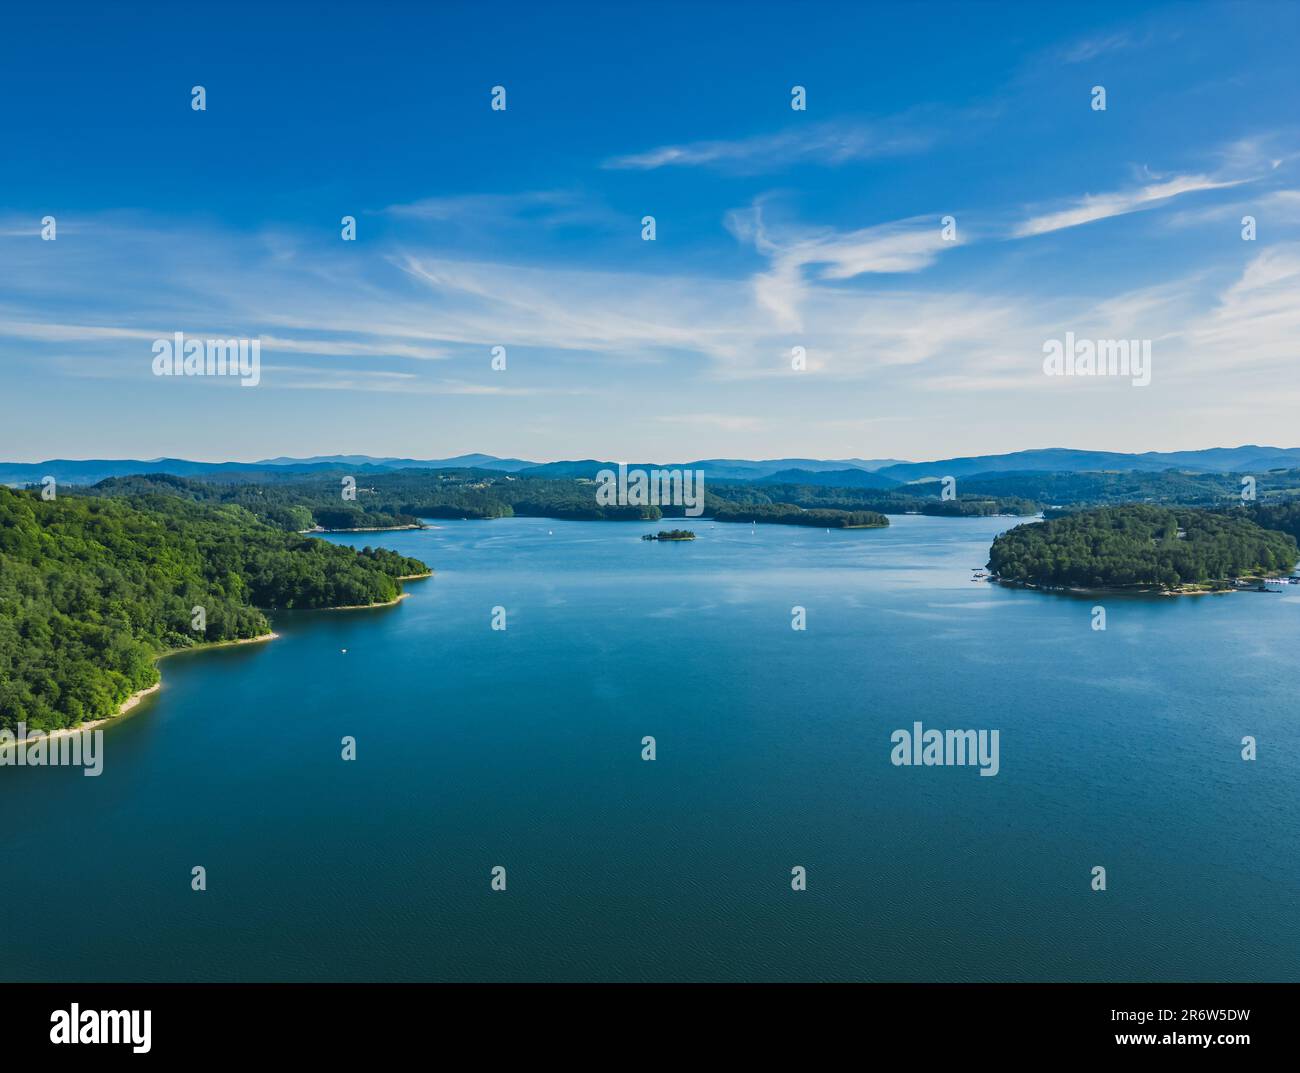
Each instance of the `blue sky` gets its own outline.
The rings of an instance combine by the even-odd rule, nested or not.
[[[0,47],[0,279],[0,456],[253,458],[335,452],[434,458],[473,450],[531,458],[938,457],[1051,446],[1120,450],[1183,449],[1254,442],[1296,446],[1300,337],[1300,4],[798,5],[498,5],[201,7],[179,12],[127,4],[110,15],[12,16]],[[153,376],[151,342],[174,334],[262,339],[262,383]],[[1152,340],[1152,382],[1044,376],[1043,344],[1065,336]],[[357,218],[357,242],[341,241],[342,216]],[[807,111],[790,109],[792,86],[806,87]],[[191,109],[191,86],[206,87],[207,111]],[[506,370],[491,369],[491,347],[506,346]],[[656,241],[642,241],[642,216],[656,217]],[[489,107],[495,85],[506,87],[506,111]],[[1242,241],[1244,215],[1256,217],[1257,240]],[[40,238],[44,216],[57,219],[56,241]],[[956,242],[942,238],[942,217],[956,218]],[[807,368],[791,369],[793,346],[806,348]],[[1092,109],[1095,85],[1106,87],[1106,111]]]

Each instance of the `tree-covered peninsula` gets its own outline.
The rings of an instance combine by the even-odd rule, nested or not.
[[[71,495],[46,502],[37,494],[0,488],[0,727],[52,730],[114,715],[128,697],[159,682],[155,658],[168,651],[204,643],[251,639],[270,632],[263,609],[316,608],[379,604],[397,599],[400,578],[429,572],[424,563],[383,549],[356,550],[272,528],[237,506],[210,506],[167,495],[115,500]]]
[[[1294,536],[1263,528],[1247,518],[1194,509],[1133,505],[1083,511],[1041,522],[1021,525],[998,536],[991,546],[988,569],[998,580],[1044,586],[1060,586],[1087,589],[1159,589],[1167,592],[1227,588],[1236,579],[1291,572],[1300,556]]]

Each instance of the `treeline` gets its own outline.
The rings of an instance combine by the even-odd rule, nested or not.
[[[849,528],[882,527],[891,524],[885,515],[870,511],[850,511],[826,509],[805,510],[795,505],[777,503],[773,504],[753,504],[742,507],[731,507],[714,511],[713,516],[716,521],[800,525],[827,528]]]
[[[302,532],[316,527],[335,530],[393,528],[419,524],[419,518],[382,496],[370,477],[356,480],[356,500],[344,500],[342,476],[293,480],[209,480],[154,474],[107,479],[82,492],[86,494],[113,497],[135,497],[152,494],[173,496],[193,501],[242,507],[260,521],[286,531]]]
[[[597,483],[588,477],[527,477],[473,469],[437,470],[419,469],[369,475],[356,481],[356,501],[341,502],[343,470],[325,475],[262,476],[220,481],[159,475],[107,479],[89,490],[90,495],[129,496],[153,492],[178,495],[192,500],[240,505],[266,523],[287,530],[380,528],[414,524],[419,519],[485,519],[516,516],[582,520],[655,520],[685,516],[686,505],[602,506],[596,500]],[[959,495],[956,500],[942,501],[937,481],[905,493],[807,485],[766,485],[707,481],[702,508],[707,516],[755,506],[779,507],[790,516],[788,524],[845,524],[807,521],[790,509],[886,514],[919,513],[944,516],[1025,515],[1037,513],[1037,503],[1010,497]],[[767,521],[779,521],[770,510]]]
[[[589,520],[654,520],[685,515],[685,506],[599,506],[595,483],[590,477],[543,477],[470,469],[435,470],[419,469],[367,474],[356,478],[356,500],[342,500],[342,478],[350,475],[344,466],[334,471],[315,475],[259,473],[232,479],[193,479],[160,475],[107,479],[89,490],[91,495],[128,496],[154,492],[201,501],[242,506],[264,522],[286,530],[386,528],[416,524],[418,518],[479,519],[520,516]],[[942,481],[923,481],[884,490],[845,486],[706,480],[704,514],[761,504],[891,514],[919,513],[932,516],[1055,515],[1096,506],[1141,503],[1228,509],[1240,504],[1241,475],[1190,473],[1171,469],[1163,472],[995,473],[958,479],[955,499],[942,499]],[[1261,503],[1300,499],[1300,470],[1277,470],[1253,477]]]
[[[1189,585],[1226,586],[1232,579],[1290,572],[1300,555],[1294,536],[1263,528],[1247,518],[1195,509],[1133,505],[1089,510],[1015,528],[996,537],[990,550],[988,569],[1003,580],[1037,584],[1092,588],[1159,586],[1168,589]]]
[[[159,681],[154,659],[161,652],[202,643],[254,638],[270,631],[263,609],[325,607],[389,602],[400,594],[399,576],[428,572],[424,563],[383,549],[356,550],[271,528],[239,506],[210,506],[163,494],[124,501],[65,495],[47,503],[36,494],[0,488],[0,726],[14,728],[20,720],[33,729],[56,729],[115,714],[126,697]]]
[[[1264,528],[1276,530],[1286,533],[1300,541],[1300,499],[1279,503],[1254,503],[1245,509],[1246,516]]]
[[[979,475],[958,480],[958,489],[973,495],[1018,495],[1038,502],[1046,508],[1080,508],[1137,503],[1222,508],[1241,503],[1242,474],[1206,473],[1170,470],[1146,472],[1015,473]],[[1252,475],[1258,496],[1273,498],[1300,496],[1300,470],[1276,470]]]
[[[853,511],[868,511],[883,514],[917,514],[952,517],[1009,515],[1016,516],[1032,516],[1040,511],[1037,501],[1013,495],[968,494],[959,481],[957,499],[942,500],[940,482],[926,482],[886,491],[816,485],[719,482],[713,486],[718,497],[727,504],[736,505],[784,503],[807,509],[823,508]]]
[[[655,520],[662,516],[658,507],[598,506],[593,482],[574,479],[517,478],[489,471],[420,469],[370,475],[356,480],[355,500],[342,500],[344,470],[321,476],[214,481],[158,475],[106,479],[88,490],[91,495],[132,496],[151,492],[178,495],[191,500],[235,504],[252,512],[258,519],[285,530],[301,531],[317,527],[333,530],[401,527],[416,524],[420,518],[449,519],[486,519],[516,516],[548,517],[581,520]]]

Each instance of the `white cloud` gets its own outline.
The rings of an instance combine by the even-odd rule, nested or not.
[[[1141,211],[1187,193],[1232,187],[1251,180],[1245,179],[1217,180],[1201,175],[1184,175],[1127,190],[1095,195],[1086,195],[1067,208],[1028,219],[1016,227],[1013,232],[1015,237],[1033,236],[1073,227],[1120,215]]]
[[[115,234],[106,252],[90,241],[54,266],[37,258],[0,270],[6,295],[9,275],[21,276],[23,300],[0,310],[0,356],[39,369],[58,361],[59,377],[147,377],[149,341],[177,329],[221,335],[259,335],[282,362],[267,360],[266,386],[274,389],[502,398],[610,395],[633,384],[682,400],[644,418],[643,424],[760,437],[773,428],[790,383],[791,346],[806,346],[808,367],[798,388],[827,420],[864,428],[900,411],[933,421],[937,406],[952,415],[1004,413],[1028,394],[1050,408],[1077,405],[1117,386],[1049,383],[1041,372],[1042,342],[1072,330],[1080,337],[1157,339],[1152,397],[1192,409],[1239,390],[1244,399],[1284,380],[1295,366],[1300,328],[1300,246],[1273,246],[1215,292],[1213,265],[1143,288],[1091,299],[977,278],[962,285],[924,286],[916,275],[944,249],[937,217],[845,231],[769,224],[760,207],[731,218],[734,234],[763,254],[765,264],[751,276],[617,272],[452,258],[431,250],[368,249],[319,271],[320,251],[308,247],[287,261],[268,248],[196,232],[158,231],[137,245]],[[490,347],[509,346],[509,374],[488,373]],[[192,248],[204,253],[178,270],[176,259]],[[888,287],[865,286],[867,277],[893,274]],[[106,294],[105,259],[120,266]],[[556,401],[557,420],[572,422],[574,413]]]
[[[1218,372],[1238,376],[1238,388],[1243,392],[1289,386],[1295,381],[1294,372],[1300,361],[1300,243],[1291,243],[1263,250],[1248,264],[1238,279],[1225,289],[1211,308],[1191,318],[1181,338],[1187,354],[1186,372],[1201,377]],[[1273,378],[1271,383],[1251,376],[1252,371]]]
[[[1255,216],[1259,227],[1268,232],[1278,227],[1300,223],[1300,190],[1278,189],[1247,200],[1242,200],[1174,213],[1168,217],[1168,226],[1178,228],[1208,224],[1220,224],[1228,219],[1238,223],[1245,214]]]
[[[379,215],[398,219],[408,228],[413,221],[438,225],[440,238],[444,240],[453,234],[464,237],[482,237],[490,233],[499,237],[511,228],[547,229],[578,228],[609,230],[625,222],[598,197],[589,192],[573,190],[545,190],[503,194],[478,194],[431,197],[408,203],[390,205],[380,211]]]
[[[1121,31],[1080,40],[1067,47],[1062,53],[1062,59],[1068,63],[1084,62],[1110,52],[1133,47],[1134,41],[1129,33]]]
[[[645,152],[614,157],[604,162],[603,167],[610,169],[652,170],[666,166],[711,167],[744,172],[756,172],[785,167],[797,162],[809,162],[832,166],[848,162],[920,151],[931,145],[935,137],[927,132],[904,129],[901,121],[891,121],[875,125],[840,121],[803,124],[780,133],[757,135],[741,139],[703,141],[661,146]]]
[[[729,214],[726,225],[739,240],[748,241],[769,258],[771,269],[754,277],[754,292],[758,303],[784,327],[797,329],[803,324],[800,309],[809,295],[808,279],[843,282],[868,273],[912,273],[928,267],[943,249],[955,246],[957,242],[943,240],[939,216],[893,222],[846,232],[806,228],[770,228],[766,223],[761,201],[748,209]]]

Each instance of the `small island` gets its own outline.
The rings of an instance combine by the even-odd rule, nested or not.
[[[1016,527],[998,536],[991,546],[988,566],[990,580],[1029,587],[1080,592],[1147,592],[1175,595],[1255,589],[1275,590],[1266,583],[1291,573],[1300,555],[1293,535],[1264,528],[1245,517],[1196,509],[1132,505],[1088,510]]]
[[[656,534],[644,534],[641,539],[644,541],[688,541],[696,539],[696,535],[693,531],[685,530],[675,529],[670,531],[660,531]]]

